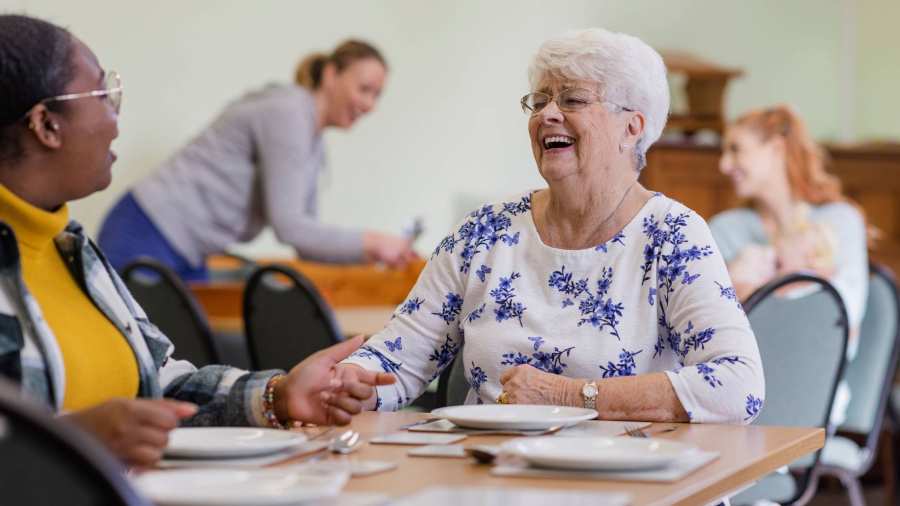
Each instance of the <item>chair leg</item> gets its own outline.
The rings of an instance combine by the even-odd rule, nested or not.
[[[810,474],[810,476],[805,488],[799,498],[794,501],[790,506],[804,506],[810,502],[817,492],[821,474],[822,474],[820,465],[817,465]]]
[[[851,506],[865,506],[865,500],[860,483],[857,477],[846,471],[842,471],[836,474],[847,491]]]
[[[880,454],[882,461],[882,474],[884,498],[885,504],[888,506],[896,505],[897,501],[895,495],[897,493],[896,489],[897,481],[895,465],[895,431],[886,429],[882,431],[880,442],[881,447]]]

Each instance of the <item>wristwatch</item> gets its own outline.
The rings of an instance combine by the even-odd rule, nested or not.
[[[599,390],[596,381],[587,381],[582,387],[581,392],[583,399],[583,404],[585,408],[592,409],[596,409],[596,402]]]

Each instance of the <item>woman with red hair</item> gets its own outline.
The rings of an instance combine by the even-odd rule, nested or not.
[[[726,129],[719,169],[731,178],[737,196],[748,201],[748,206],[723,212],[712,219],[710,224],[715,239],[726,261],[738,295],[742,300],[763,284],[778,276],[799,271],[811,272],[830,280],[840,293],[847,307],[851,329],[857,329],[862,319],[867,293],[867,255],[865,218],[855,204],[842,194],[840,180],[825,171],[826,157],[822,149],[813,141],[801,119],[790,107],[781,105],[745,113]],[[853,355],[857,344],[853,330],[848,354]]]

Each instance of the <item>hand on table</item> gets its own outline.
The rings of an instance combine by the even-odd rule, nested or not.
[[[166,399],[137,399],[115,398],[91,408],[76,411],[63,415],[63,419],[70,421],[93,435],[126,464],[130,466],[152,466],[161,459],[163,451],[168,442],[168,433],[179,425],[179,421],[196,413],[198,407],[194,404]]]
[[[518,365],[503,372],[500,378],[505,403],[512,404],[575,405],[579,405],[577,399],[580,394],[580,380],[544,372],[530,365]]]

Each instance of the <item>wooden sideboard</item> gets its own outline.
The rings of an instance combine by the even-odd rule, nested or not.
[[[256,265],[279,264],[287,266],[302,273],[314,284],[328,304],[334,309],[395,306],[403,302],[415,283],[425,264],[421,259],[412,262],[403,269],[388,269],[370,265],[342,265],[326,264],[290,259],[269,258],[256,260]],[[240,318],[242,313],[242,300],[245,280],[243,275],[238,279],[227,281],[194,282],[189,284],[191,290],[210,318]],[[213,255],[207,262],[211,271],[241,270],[242,264],[233,258]]]
[[[831,146],[827,148],[831,159],[828,170],[841,178],[846,194],[862,206],[868,222],[876,227],[881,234],[870,253],[872,259],[888,266],[896,273],[900,273],[900,200],[895,196],[900,195],[900,150],[884,147],[864,147],[854,148]],[[648,154],[648,163],[641,176],[642,183],[650,189],[660,191],[690,207],[707,219],[719,212],[737,205],[738,201],[733,192],[730,180],[718,171],[720,152],[719,146],[657,143]]]

